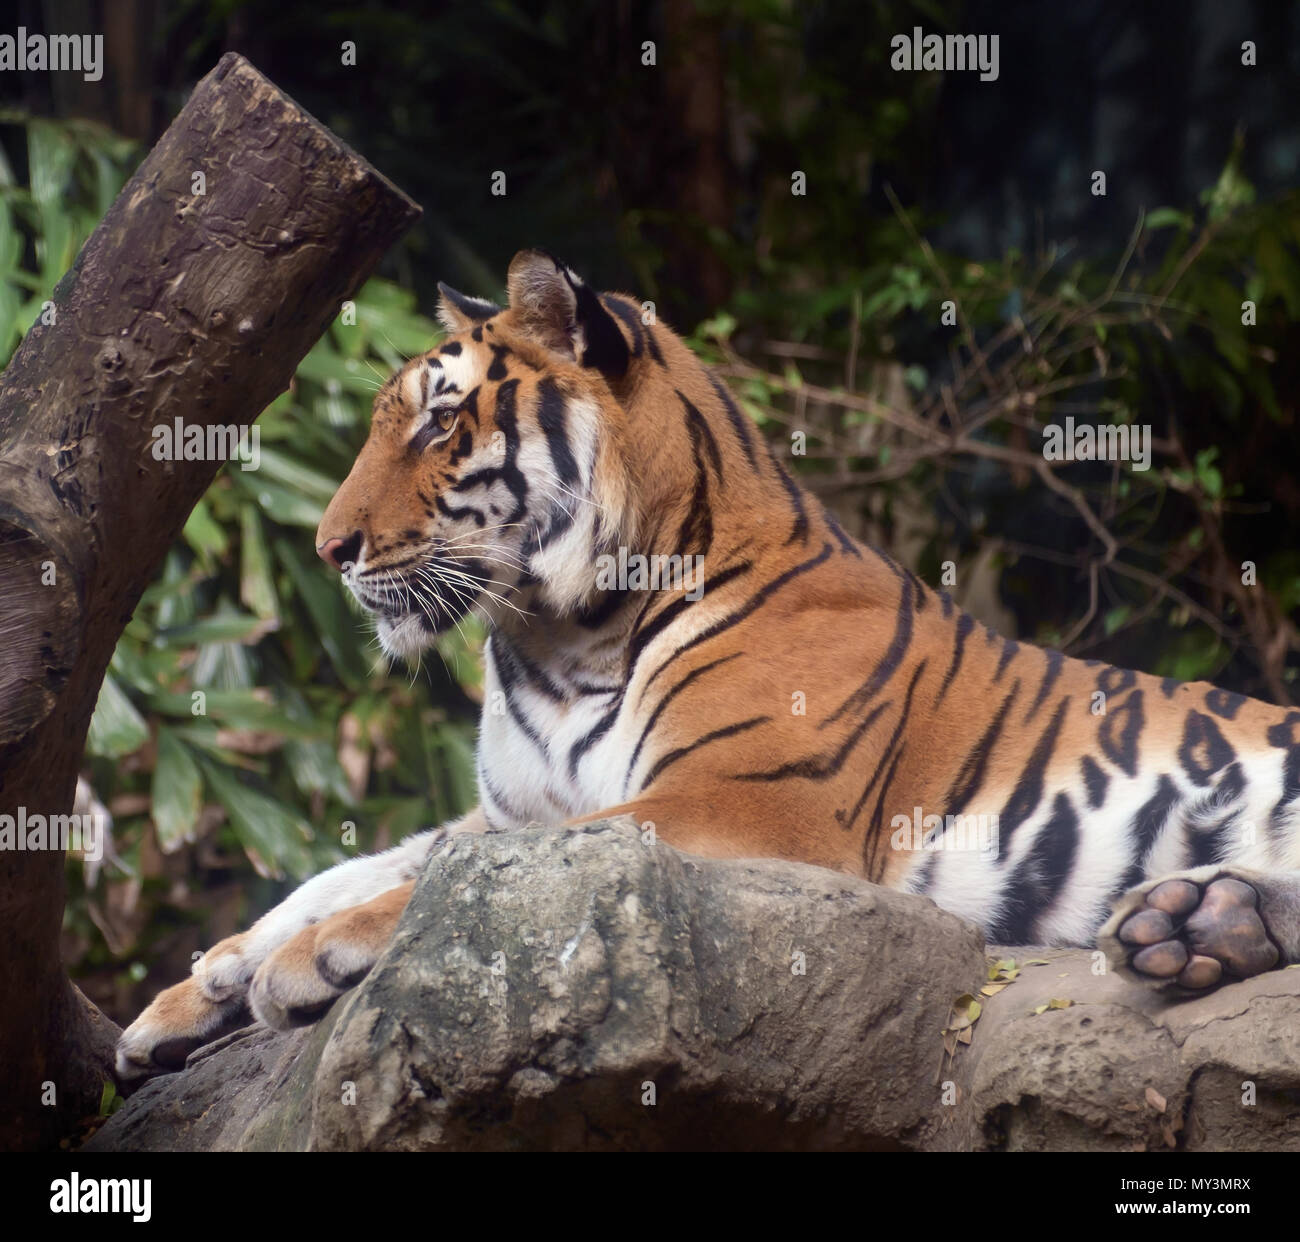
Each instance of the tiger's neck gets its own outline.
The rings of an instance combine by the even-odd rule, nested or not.
[[[888,607],[897,597],[901,567],[853,540],[817,498],[799,486],[728,392],[677,338],[663,334],[661,350],[673,363],[674,383],[667,381],[648,357],[621,405],[626,413],[617,459],[626,509],[617,525],[623,542],[597,539],[593,525],[585,559],[565,572],[582,575],[582,588],[567,592],[578,603],[556,608],[553,601],[562,594],[552,583],[527,591],[523,617],[507,614],[496,625],[503,640],[536,668],[550,672],[558,684],[575,681],[604,686],[624,681],[630,671],[629,654],[646,634],[724,586],[742,590],[745,581],[771,582],[802,565],[842,557],[844,603],[861,607],[875,600]],[[916,591],[926,589],[909,573]]]

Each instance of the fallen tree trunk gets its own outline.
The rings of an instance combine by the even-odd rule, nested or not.
[[[221,460],[157,460],[154,425],[243,429],[287,386],[298,362],[420,211],[415,204],[237,55],[227,55],[204,80],[101,222],[0,379],[0,814],[25,823],[70,812],[89,720],[115,643],[191,509],[220,468]],[[58,940],[64,903],[64,857],[60,848],[20,848],[16,834],[0,848],[0,989],[7,1010],[0,1032],[0,1137],[10,1149],[48,1144],[96,1105],[115,1030],[71,987],[59,963]]]

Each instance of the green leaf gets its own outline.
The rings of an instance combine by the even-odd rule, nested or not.
[[[164,646],[181,647],[206,644],[240,642],[245,643],[258,641],[268,630],[267,622],[260,617],[234,612],[210,616],[191,623],[158,630],[156,640]]]
[[[105,674],[87,736],[87,751],[94,755],[110,758],[120,758],[136,751],[147,742],[149,735],[148,725],[111,674]]]
[[[1131,606],[1127,604],[1122,604],[1116,606],[1105,613],[1103,620],[1103,631],[1108,636],[1116,632],[1125,623],[1132,612]]]
[[[312,868],[306,843],[312,836],[309,825],[293,810],[245,784],[227,769],[204,758],[199,758],[200,763],[212,792],[227,812],[232,828],[258,873],[267,877],[281,879],[286,872],[297,877],[305,876]]]
[[[296,526],[315,531],[324,512],[326,502],[297,493],[279,484],[260,477],[261,472],[239,472],[230,475],[239,490],[256,501],[267,516],[280,525]]]
[[[160,727],[157,736],[157,758],[152,781],[152,812],[159,845],[164,853],[171,853],[186,842],[194,840],[193,832],[202,806],[202,779],[197,763],[178,736],[166,727]]]
[[[262,447],[258,475],[282,484],[292,492],[319,500],[323,506],[328,504],[338,488],[338,481],[329,476],[285,455],[276,449]]]
[[[255,692],[249,689],[209,689],[204,691],[206,716],[227,728],[276,733],[286,737],[318,739],[329,731],[326,723],[308,714],[301,716],[292,715],[277,704],[262,697],[265,692]],[[187,692],[156,692],[150,695],[149,703],[151,708],[165,715],[186,719],[193,719],[191,694]]]
[[[343,589],[337,577],[331,579],[321,572],[318,565],[308,567],[295,548],[286,540],[275,540],[275,552],[293,580],[295,587],[315,626],[322,646],[342,679],[357,687],[367,681],[369,670],[360,653],[357,642],[359,620],[350,614],[342,593]]]
[[[125,1098],[118,1094],[114,1082],[110,1079],[106,1079],[103,1084],[98,1111],[98,1116],[103,1117],[111,1116],[125,1104]]]
[[[256,617],[279,623],[279,603],[271,567],[269,554],[259,511],[251,502],[240,505],[240,551],[241,555],[240,600]]]
[[[1153,210],[1146,215],[1144,223],[1145,227],[1150,230],[1157,230],[1169,227],[1176,227],[1189,230],[1194,224],[1192,217],[1186,213],[1171,207],[1161,207]]]
[[[183,536],[205,567],[210,567],[214,562],[225,554],[229,545],[226,532],[213,517],[206,498],[201,498],[190,513],[183,528]]]
[[[697,331],[698,335],[726,342],[734,332],[737,326],[737,320],[724,310],[712,318],[701,323]]]

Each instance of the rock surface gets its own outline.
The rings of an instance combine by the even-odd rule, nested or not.
[[[631,821],[608,821],[573,830],[538,829],[455,839],[430,859],[392,945],[369,976],[315,1027],[282,1034],[252,1027],[193,1054],[185,1071],[146,1084],[84,1150],[500,1150],[833,1149],[1300,1150],[1300,971],[1288,969],[1173,1005],[1109,973],[1094,975],[1095,955],[1081,950],[998,950],[1021,966],[1015,981],[984,1002],[969,1043],[944,1050],[954,1001],[985,984],[988,960],[979,931],[927,901],[817,868],[792,863],[698,860],[645,841]]]

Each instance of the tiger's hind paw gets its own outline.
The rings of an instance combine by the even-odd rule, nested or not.
[[[1249,978],[1277,967],[1282,955],[1270,935],[1263,916],[1261,894],[1248,882],[1232,875],[1177,876],[1139,886],[1124,896],[1101,936],[1132,974],[1157,983],[1171,983],[1191,991],[1205,990],[1225,982]]]

